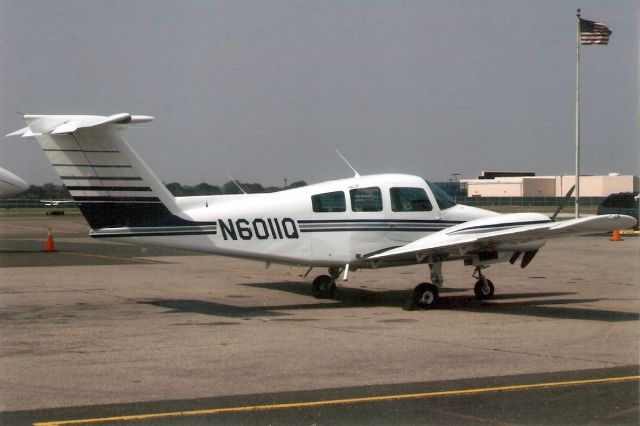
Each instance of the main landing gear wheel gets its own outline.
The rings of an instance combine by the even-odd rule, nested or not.
[[[422,283],[415,287],[413,294],[412,301],[411,309],[426,309],[434,307],[438,303],[439,299],[439,293],[438,288],[434,285],[430,283]]]
[[[486,300],[492,298],[494,294],[494,286],[491,280],[481,277],[476,283],[474,287],[474,292],[476,296],[479,300]]]
[[[315,298],[320,299],[330,299],[335,297],[336,290],[336,286],[335,282],[333,278],[327,275],[319,275],[312,283],[312,292]]]

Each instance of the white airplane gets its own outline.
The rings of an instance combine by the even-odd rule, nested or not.
[[[413,291],[413,307],[430,307],[438,302],[438,290],[443,287],[442,262],[459,260],[475,268],[475,294],[480,299],[492,298],[495,286],[481,271],[490,264],[509,261],[513,264],[522,255],[521,267],[526,267],[548,238],[628,228],[635,224],[635,218],[621,215],[601,215],[557,222],[546,215],[534,213],[500,214],[477,208],[457,204],[437,186],[419,177],[400,174],[383,174],[340,179],[274,193],[208,196],[174,197],[121,136],[120,131],[130,125],[151,121],[154,117],[123,114],[109,116],[66,115],[24,115],[27,127],[9,135],[35,137],[91,227],[90,236],[94,238],[109,238],[144,245],[157,245],[262,261],[309,267],[324,267],[329,271],[313,280],[312,291],[317,298],[332,298],[336,290],[335,281],[341,274],[346,281],[350,270],[428,263],[431,282],[419,284]]]
[[[22,179],[11,172],[5,169],[0,167],[0,197],[7,197],[14,194],[19,193],[28,189],[30,185]]]
[[[71,200],[39,200],[39,202],[43,204],[47,207],[56,207],[67,204],[74,204],[75,202]]]

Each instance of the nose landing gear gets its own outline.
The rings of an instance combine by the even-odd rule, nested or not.
[[[481,272],[482,266],[477,266],[472,276],[477,279],[474,289],[475,296],[480,300],[486,300],[492,298],[494,294],[494,286],[491,280],[487,279]]]

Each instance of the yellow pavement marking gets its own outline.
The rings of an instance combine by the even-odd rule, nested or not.
[[[34,423],[34,426],[58,426],[80,424],[103,423],[129,421],[140,421],[154,419],[223,414],[303,408],[353,404],[427,398],[447,396],[456,396],[497,392],[525,390],[568,386],[589,385],[605,383],[610,383],[640,380],[640,376],[626,376],[620,377],[542,383],[504,386],[446,391],[438,391],[422,393],[391,395],[368,397],[288,403],[220,408],[186,411],[130,415],[109,417],[54,421]]]

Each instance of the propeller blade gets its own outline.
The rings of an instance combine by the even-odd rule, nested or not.
[[[575,185],[573,185],[566,194],[561,202],[558,206],[554,213],[551,217],[551,220],[555,222],[556,220],[557,215],[562,211],[572,194],[575,188]]]
[[[537,254],[538,250],[532,250],[534,251],[529,251],[525,252],[521,262],[521,268],[525,268],[532,260],[535,256]]]

